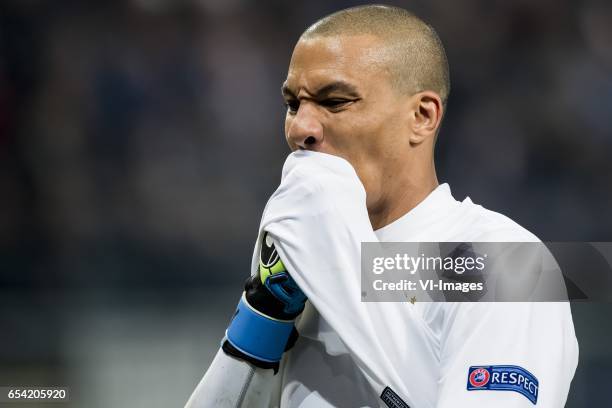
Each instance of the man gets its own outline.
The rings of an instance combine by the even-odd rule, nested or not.
[[[363,6],[337,12],[315,23],[302,34],[293,52],[286,81],[281,89],[287,105],[285,133],[292,152],[284,166],[281,184],[266,206],[255,251],[253,272],[220,351],[187,406],[205,406],[370,407],[452,407],[475,406],[495,407],[564,406],[577,361],[577,345],[568,303],[363,303],[360,297],[360,251],[362,242],[406,241],[495,242],[538,241],[536,237],[506,217],[473,204],[468,197],[462,203],[454,199],[447,184],[438,185],[433,153],[450,88],[448,66],[441,42],[432,28],[404,9],[384,6]],[[513,379],[504,390],[485,386],[495,369],[497,378]],[[295,344],[294,321],[300,336]],[[304,309],[304,293],[309,300]]]

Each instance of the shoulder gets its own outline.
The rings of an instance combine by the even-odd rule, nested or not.
[[[471,199],[467,197],[459,204],[463,212],[468,215],[470,222],[470,241],[477,242],[540,242],[539,238],[531,232],[507,216],[497,212],[487,209],[480,205],[473,203]]]

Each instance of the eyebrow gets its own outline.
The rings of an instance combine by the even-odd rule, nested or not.
[[[356,87],[344,81],[334,81],[320,88],[313,93],[313,98],[320,98],[334,92],[339,92],[347,95],[353,97],[360,97]],[[286,82],[282,85],[281,90],[283,96],[288,97],[296,98],[295,94],[290,90]]]

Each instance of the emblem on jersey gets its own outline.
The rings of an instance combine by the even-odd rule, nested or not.
[[[490,374],[488,370],[484,368],[477,368],[469,374],[468,380],[470,385],[477,388],[485,386],[489,382]]]
[[[510,365],[493,365],[489,366],[471,366],[468,371],[467,388],[468,391],[486,390],[491,391],[514,391],[524,396],[535,405],[537,402],[539,384],[537,378],[531,373],[522,367]]]

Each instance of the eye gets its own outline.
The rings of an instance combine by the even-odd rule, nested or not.
[[[289,113],[293,114],[297,113],[297,112],[299,108],[299,101],[295,100],[291,99],[293,100],[286,100],[284,103],[285,107],[288,111]]]
[[[339,98],[328,98],[330,99],[325,99],[320,102],[320,106],[321,105],[327,108],[336,109],[340,108],[349,103],[353,101],[345,99]]]

